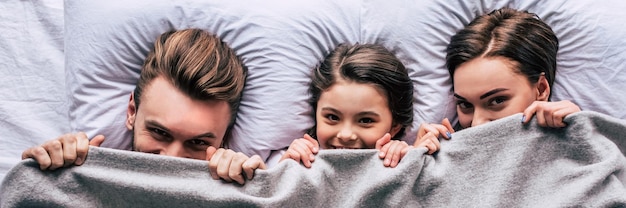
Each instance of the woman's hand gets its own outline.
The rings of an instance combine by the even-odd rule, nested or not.
[[[568,115],[577,112],[581,111],[580,107],[568,100],[564,100],[562,101],[551,102],[543,101],[535,101],[528,107],[524,110],[522,119],[522,123],[528,123],[531,119],[533,115],[536,115],[537,121],[540,126],[558,128],[567,126],[563,119]]]

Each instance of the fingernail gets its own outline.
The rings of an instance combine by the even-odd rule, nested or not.
[[[523,115],[521,119],[521,123],[524,123],[525,119],[525,115]]]
[[[75,162],[76,165],[82,165],[82,159],[81,158],[77,158]]]
[[[450,139],[452,138],[450,137],[452,137],[450,132],[446,132],[447,137]]]

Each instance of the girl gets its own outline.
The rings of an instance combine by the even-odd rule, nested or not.
[[[556,57],[558,49],[558,40],[551,28],[534,14],[507,8],[503,8],[478,17],[465,28],[452,37],[447,49],[446,64],[453,81],[454,96],[456,101],[460,129],[472,127],[518,113],[523,113],[521,123],[528,123],[534,114],[540,126],[555,127],[564,127],[563,118],[572,113],[579,112],[580,108],[575,104],[566,100],[555,102],[549,102],[556,69]],[[449,133],[454,131],[449,124],[425,124],[420,127],[420,132],[427,132],[434,136],[444,135],[449,139]]]
[[[405,127],[412,123],[413,113],[413,85],[403,64],[390,52],[381,46],[370,44],[360,44],[352,45],[342,44],[329,54],[319,67],[314,70],[309,90],[311,95],[310,103],[313,108],[315,124],[303,138],[294,140],[280,160],[289,158],[301,162],[305,167],[310,167],[319,148],[324,149],[380,149],[379,158],[384,159],[383,164],[389,167],[395,167],[410,147],[406,142],[398,140],[404,135]],[[424,140],[416,145],[435,149],[436,136]]]

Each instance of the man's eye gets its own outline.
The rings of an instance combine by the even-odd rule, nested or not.
[[[474,106],[468,102],[464,101],[457,101],[457,105],[462,109],[466,109],[471,108]]]
[[[199,139],[192,139],[194,140],[189,140],[189,144],[190,143],[193,145],[208,145],[206,146],[210,145],[209,142]]]
[[[165,131],[157,128],[151,128],[150,130],[154,133],[160,136],[166,137],[170,135]]]

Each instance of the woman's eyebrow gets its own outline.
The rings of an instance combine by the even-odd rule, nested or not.
[[[480,98],[481,100],[487,97],[499,92],[509,90],[505,88],[496,88],[498,89],[494,89],[480,96]]]

